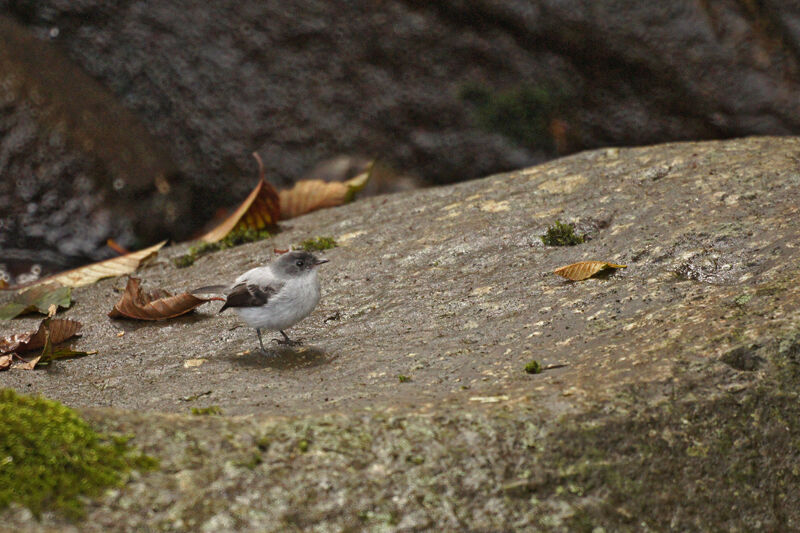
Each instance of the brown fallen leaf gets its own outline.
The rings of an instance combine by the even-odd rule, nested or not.
[[[0,371],[9,369],[10,368],[24,369],[29,370],[35,368],[36,364],[40,359],[41,355],[34,358],[29,361],[15,353],[12,353],[0,356]]]
[[[609,269],[627,268],[627,265],[622,265],[601,261],[584,261],[562,267],[555,270],[554,273],[570,280],[575,281],[579,281],[587,279],[604,270]]]
[[[31,370],[38,366],[49,364],[52,360],[88,355],[89,352],[74,351],[63,347],[54,346],[75,336],[82,326],[79,322],[68,319],[57,319],[47,318],[42,320],[37,331],[12,335],[0,339],[0,370],[8,369],[16,359],[14,368]],[[26,359],[20,356],[18,352],[32,351],[42,349],[40,353],[31,359]]]
[[[41,353],[37,356],[30,360],[23,360],[23,363],[15,366],[16,368],[32,370],[40,366],[47,366],[52,362],[59,359],[82,357],[91,354],[98,353],[95,351],[91,352],[75,351],[65,347],[58,347],[54,346],[53,339],[58,338],[53,336],[52,329],[49,335],[47,335],[44,346]]]
[[[373,166],[372,163],[366,171],[344,182],[328,182],[318,179],[298,181],[291,189],[279,191],[281,219],[293,218],[322,208],[338,206],[350,201],[354,198],[355,194],[366,186],[370,178]]]
[[[29,332],[15,334],[4,337],[0,337],[0,354],[6,354],[14,352],[22,352],[35,350],[44,347],[48,338],[50,338],[53,344],[58,344],[75,336],[83,325],[77,321],[69,319],[55,319],[47,318],[42,320],[37,330]]]
[[[26,359],[16,354],[10,354],[19,362],[12,367],[23,370],[33,370],[38,367],[47,366],[54,361],[60,359],[75,358],[98,353],[95,351],[90,352],[76,351],[62,347],[53,347],[48,338],[48,341],[40,354],[30,359]]]
[[[274,187],[264,179],[264,170],[262,161],[258,153],[252,153],[259,165],[259,182],[250,194],[234,213],[227,217],[223,222],[201,237],[203,241],[211,243],[216,242],[222,239],[235,229],[239,230],[250,229],[259,230],[276,224],[280,217],[280,207],[278,194]]]
[[[21,357],[15,354],[16,358],[20,362],[13,367],[24,370],[33,370],[42,358],[41,354],[29,360]]]
[[[108,314],[109,318],[129,318],[141,320],[164,320],[182,315],[211,300],[223,300],[219,297],[201,298],[189,293],[184,293],[174,296],[166,291],[158,289],[147,291],[141,288],[139,278],[130,277],[125,290],[120,299]]]
[[[142,263],[153,256],[165,245],[167,241],[162,242],[142,250],[88,265],[64,272],[40,280],[35,284],[55,282],[68,287],[78,287],[91,284],[103,278],[114,277],[132,273],[138,269]]]

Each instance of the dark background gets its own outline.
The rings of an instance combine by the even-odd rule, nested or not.
[[[342,162],[376,157],[387,171],[377,191],[401,190],[415,184],[440,184],[476,178],[594,147],[769,134],[791,134],[800,131],[798,60],[800,56],[800,6],[795,2],[773,0],[636,2],[605,0],[425,2],[417,1],[183,1],[0,0],[0,268],[15,277],[37,264],[48,271],[110,256],[106,238],[134,248],[163,238],[188,239],[221,207],[239,203],[256,182],[256,167],[250,152],[259,151],[271,182],[282,187],[307,175],[320,162],[342,155]]]

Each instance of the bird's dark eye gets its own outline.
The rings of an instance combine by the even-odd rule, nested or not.
[[[302,260],[298,260],[297,262],[296,260],[296,266],[298,267],[302,267],[304,264]]]

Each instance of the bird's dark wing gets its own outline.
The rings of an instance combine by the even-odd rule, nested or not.
[[[265,305],[271,296],[278,292],[280,287],[275,285],[263,286],[259,286],[255,284],[239,283],[233,287],[227,296],[225,303],[222,307],[219,312],[223,312],[226,308],[241,307],[253,307]]]

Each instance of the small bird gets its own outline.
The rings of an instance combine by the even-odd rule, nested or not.
[[[226,300],[219,313],[231,307],[250,327],[255,328],[262,353],[264,349],[260,330],[279,331],[283,336],[283,340],[274,339],[276,343],[293,346],[301,343],[291,340],[284,330],[294,325],[310,314],[319,302],[321,294],[319,280],[316,267],[327,262],[306,251],[293,251],[284,254],[267,265],[249,270],[238,277],[232,286],[225,290]],[[195,290],[194,293],[209,292],[223,287],[214,286]]]

